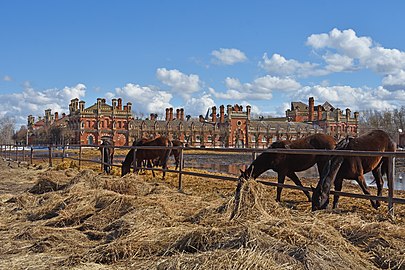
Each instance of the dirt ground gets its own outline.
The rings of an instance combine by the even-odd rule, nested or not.
[[[252,181],[243,186],[239,211],[234,219],[230,220],[236,183],[189,176],[183,176],[183,193],[177,190],[177,175],[169,174],[163,182],[160,172],[155,179],[149,173],[145,175],[109,176],[88,169],[79,171],[70,162],[62,163],[51,169],[44,165],[31,166],[0,160],[0,269],[405,269],[405,206],[395,204],[395,217],[388,217],[386,203],[377,210],[372,208],[369,201],[349,198],[340,198],[340,209],[313,212],[303,193],[296,190],[283,190],[282,203],[275,202],[275,189]],[[342,191],[360,192],[359,187],[345,183]],[[304,185],[316,184],[314,180],[303,179]],[[396,197],[405,198],[405,192],[395,192]]]

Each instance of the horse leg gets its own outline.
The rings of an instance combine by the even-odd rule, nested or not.
[[[276,201],[279,202],[281,201],[281,197],[282,187],[279,187],[278,185],[277,190]],[[280,184],[284,184],[285,178],[285,174],[282,174],[278,173],[278,183]]]
[[[343,178],[341,177],[336,177],[335,179],[334,186],[334,190],[337,191],[341,191],[342,189],[343,182]],[[334,195],[333,205],[333,209],[339,208],[338,207],[338,202],[340,195],[339,196],[336,192]]]
[[[364,194],[369,195],[370,195],[370,193],[367,186],[365,179],[363,174],[362,174],[358,176],[357,181],[361,188]],[[372,204],[373,208],[377,209],[379,206],[376,202],[375,200],[370,200],[371,204]]]
[[[286,175],[298,186],[303,187],[302,183],[301,182],[295,172],[293,172]],[[309,192],[303,190],[304,193],[307,197],[309,202],[311,202],[311,197]]]
[[[372,173],[374,177],[377,187],[377,196],[381,196],[382,195],[383,181],[381,169],[381,165],[378,166],[378,167],[373,170],[372,169]],[[380,201],[377,200],[375,203],[377,208],[381,205]]]
[[[147,162],[147,166],[148,168],[152,168],[151,172],[152,171],[153,178],[154,177],[155,179],[155,173],[153,169],[153,164],[151,160],[148,160]]]

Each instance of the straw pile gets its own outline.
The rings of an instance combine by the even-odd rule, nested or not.
[[[122,178],[100,174],[90,170],[77,171],[73,168],[55,170],[49,169],[39,170],[16,168],[9,168],[0,161],[0,166],[8,177],[15,175],[29,189],[12,191],[0,187],[0,231],[0,259],[3,268],[16,269],[126,269],[132,267],[138,269],[341,269],[405,269],[405,208],[396,205],[396,216],[394,220],[388,218],[385,207],[377,211],[371,208],[368,201],[341,198],[341,210],[329,210],[312,213],[309,204],[299,191],[283,191],[282,203],[274,202],[275,190],[252,181],[244,183],[241,189],[240,205],[234,218],[230,221],[236,184],[193,177],[185,177],[184,189],[186,193],[180,193],[175,189],[176,176],[169,176],[165,183],[158,174],[156,179],[130,174]],[[29,179],[18,176],[20,172]]]

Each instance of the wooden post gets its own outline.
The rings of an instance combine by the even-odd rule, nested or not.
[[[18,161],[18,149],[17,145],[14,145],[15,149],[15,161],[19,162]]]
[[[393,180],[394,176],[395,158],[393,157],[389,157],[388,161],[389,173],[387,179],[388,177],[388,211],[390,215],[393,215],[394,213],[393,204],[393,200],[394,182]]]
[[[31,145],[30,156],[30,163],[32,166],[33,162],[33,153],[34,151],[32,146]]]
[[[64,162],[65,152],[65,145],[63,145],[62,148],[62,164]]]
[[[137,150],[135,147],[134,151],[133,162],[133,171],[135,174],[137,165],[136,162],[136,156]]]
[[[22,149],[23,153],[23,163],[25,160],[25,144],[23,147],[23,151]]]
[[[49,157],[49,167],[52,167],[52,147],[50,144],[48,148],[49,150],[49,155],[48,153]]]
[[[180,148],[180,154],[179,159],[180,157],[179,164],[179,169],[178,190],[180,192],[182,192],[182,170],[184,165],[183,161],[184,159],[183,152],[183,148]]]
[[[104,149],[105,145],[99,145],[99,149],[101,149],[101,170],[103,173],[104,169]]]
[[[9,156],[9,160],[11,160],[11,157],[12,147],[10,143],[9,148],[9,152],[8,150],[9,154],[8,152]]]
[[[82,148],[80,144],[79,147],[79,170],[81,170],[81,166],[82,152]]]

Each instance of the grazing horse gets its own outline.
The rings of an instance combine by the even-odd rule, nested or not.
[[[154,160],[159,159],[159,164],[163,169],[167,169],[167,162],[170,155],[170,149],[137,149],[135,159],[137,166],[141,164],[142,161],[146,160],[148,163]],[[147,140],[142,139],[142,141],[134,142],[133,146],[163,146],[168,147],[173,146],[171,142],[168,138],[164,137],[158,137],[158,138]],[[122,164],[121,177],[130,172],[130,168],[134,161],[134,149],[131,149],[126,156],[124,161]],[[165,176],[165,172],[163,172],[163,180]]]
[[[100,152],[101,152],[103,164],[103,170],[108,174],[112,173],[111,172],[111,165],[113,164],[114,148],[112,142],[111,142],[107,140],[103,140],[102,144],[102,147],[99,147]]]
[[[363,174],[371,171],[377,185],[377,196],[381,196],[383,185],[383,175],[388,173],[388,166],[387,159],[380,156],[332,156],[325,169],[321,174],[316,188],[313,188],[312,203],[312,210],[326,209],[329,202],[329,195],[332,182],[334,180],[335,191],[341,191],[342,187],[343,179],[356,180],[364,194],[370,194]],[[395,151],[395,144],[387,133],[381,130],[374,130],[366,134],[356,138],[347,138],[339,142],[336,148],[338,150],[373,151],[385,152],[388,151]],[[338,206],[339,195],[334,194],[333,209]],[[372,205],[376,210],[380,205],[380,201],[371,200]]]
[[[319,174],[321,173],[328,159],[326,156],[318,155],[294,154],[274,153],[264,152],[256,158],[246,171],[241,171],[241,175],[239,178],[239,183],[243,179],[248,180],[251,176],[254,180],[261,175],[261,174],[270,169],[278,173],[278,183],[283,184],[287,175],[297,186],[303,186],[295,172],[304,171],[317,164]],[[300,149],[325,149],[330,150],[335,148],[335,141],[332,136],[321,134],[315,134],[293,141],[278,141],[273,143],[269,148]],[[277,193],[276,200],[280,202],[282,187],[277,187]],[[304,191],[304,192],[310,202],[311,201],[311,197],[308,191]]]

